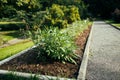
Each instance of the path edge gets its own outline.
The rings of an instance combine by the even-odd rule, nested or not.
[[[115,28],[115,29],[120,30],[120,28],[115,26],[110,23],[108,23],[104,21],[105,23],[110,25]]]
[[[79,71],[78,75],[77,80],[85,80],[86,72],[87,66],[89,55],[90,44],[92,39],[93,30],[94,26],[94,22],[93,22],[90,32],[87,42],[85,47],[85,51],[84,52],[83,57]]]

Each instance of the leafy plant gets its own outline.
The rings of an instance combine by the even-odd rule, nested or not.
[[[70,36],[70,34],[69,36],[67,32],[62,32],[57,28],[52,28],[48,29],[48,28],[46,29],[41,31],[39,28],[38,30],[34,32],[35,31],[30,31],[29,34],[31,37],[33,41],[38,47],[38,52],[39,50],[38,56],[39,58],[43,57],[42,58],[46,59],[48,58],[54,60],[58,60],[63,62],[67,61],[73,63],[75,63],[76,65],[75,59],[79,58],[78,57],[78,55],[74,53],[74,51],[76,48],[76,46],[74,42],[73,37]]]
[[[68,22],[70,24],[75,21],[80,20],[80,17],[78,8],[75,6],[67,6],[69,7],[65,6],[56,4],[53,4],[52,7],[51,6],[48,10],[48,14],[45,16],[45,20],[44,25],[49,26],[53,26],[61,28],[65,28],[68,26]]]

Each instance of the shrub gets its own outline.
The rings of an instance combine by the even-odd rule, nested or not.
[[[68,13],[64,16],[67,16],[68,23],[70,23],[74,22],[81,19],[80,18],[80,17],[78,8],[75,6],[69,6],[68,9],[69,7],[68,11],[65,12]]]
[[[68,6],[68,7],[60,5],[54,4],[53,3],[52,8],[51,6],[48,10],[48,14],[45,16],[45,20],[44,25],[49,26],[56,26],[60,28],[64,28],[67,27],[68,23],[70,24],[75,21],[80,20],[80,17],[78,9],[76,6]]]
[[[1,12],[0,16],[9,17],[10,18],[15,16],[16,14],[16,9],[12,6],[8,6],[8,5],[4,7],[3,8]]]
[[[46,29],[41,31],[39,28],[36,32],[31,32],[30,30],[29,34],[31,37],[33,41],[37,46],[38,44],[38,48],[39,52],[38,54],[39,58],[48,59],[48,58],[54,60],[62,61],[63,62],[67,61],[72,63],[76,63],[74,59],[78,58],[77,54],[74,53],[74,51],[76,48],[76,46],[72,37],[70,35],[69,36],[67,32],[62,32],[58,30],[60,29],[56,28],[49,28],[51,29]]]
[[[10,30],[14,30],[25,29],[25,24],[21,22],[19,23],[20,22],[16,23],[18,22],[13,23],[11,22],[6,22],[5,25],[3,21],[3,25],[1,22],[0,27],[2,31]]]

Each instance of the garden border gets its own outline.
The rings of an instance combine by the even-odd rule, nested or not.
[[[86,72],[87,66],[89,55],[89,48],[91,43],[93,30],[94,26],[93,28],[94,25],[94,22],[93,22],[90,32],[88,39],[86,44],[85,49],[83,56],[83,57],[79,71],[79,73],[77,79],[78,80],[85,80]]]
[[[28,78],[32,76],[34,76],[32,77],[36,76],[40,79],[45,80],[53,79],[58,80],[76,80],[76,79],[62,78],[53,76],[43,75],[34,74],[21,72],[15,71],[1,70],[0,68],[0,74],[5,75],[12,73],[13,73],[17,76]],[[34,46],[25,50],[22,51],[17,54],[16,54],[1,61],[0,60],[0,65],[1,65],[15,58],[16,57],[17,57],[27,52],[28,51],[33,49],[37,47],[37,46],[38,45]]]
[[[87,43],[85,47],[85,49],[82,61],[78,74],[77,80],[85,80],[86,71],[88,59],[89,53],[89,48],[92,34],[93,29],[93,25],[92,25],[89,36],[87,42],[86,40]],[[33,76],[37,75],[36,76],[40,79],[44,79],[47,80],[51,79],[64,80],[76,80],[76,79],[62,78],[53,76],[41,75],[34,74],[28,73],[19,72],[15,71],[17,72],[12,72],[17,76],[23,77],[27,78]],[[31,47],[33,48],[29,48],[23,51],[19,52],[19,53],[8,58],[1,61],[0,60],[0,65],[1,65],[13,59],[14,58],[19,56],[32,49],[36,47],[36,46]],[[8,74],[13,71],[4,70],[0,70],[0,74],[4,74],[2,75]]]
[[[20,52],[19,53],[7,58],[2,60],[1,62],[0,60],[0,65],[1,65],[13,59],[14,58],[19,56],[32,49],[36,47],[36,46],[31,47],[33,48],[28,48]]]

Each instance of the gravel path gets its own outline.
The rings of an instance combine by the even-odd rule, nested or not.
[[[109,25],[102,21],[95,21],[93,26],[94,28],[93,27],[93,32],[91,44],[90,49],[89,57],[87,69],[86,80],[120,80],[120,30],[118,30]]]

